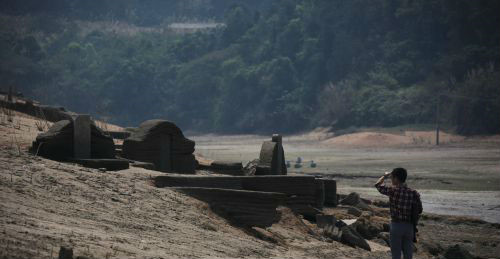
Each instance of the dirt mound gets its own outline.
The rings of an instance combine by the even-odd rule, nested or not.
[[[432,144],[432,145],[436,144],[436,132],[434,131],[406,131],[404,136],[411,138],[412,143],[415,144]],[[440,143],[446,143],[461,142],[465,140],[464,136],[455,135],[440,131],[439,139]]]
[[[336,145],[343,146],[341,145],[352,146],[388,146],[407,145],[412,143],[410,138],[406,136],[391,134],[371,132],[363,132],[357,133],[349,134],[331,138],[321,142],[328,145]]]
[[[334,136],[334,134],[331,129],[330,127],[319,127],[317,128],[316,128],[311,131],[305,132],[301,134],[297,134],[289,136],[286,136],[285,141],[285,142],[296,141],[320,141],[328,139]]]
[[[435,145],[436,139],[435,131],[405,131],[403,135],[385,133],[375,132],[362,132],[338,136],[322,141],[322,143],[327,145],[363,147],[389,147],[413,145],[417,146],[422,145]],[[440,132],[440,144],[462,142],[466,139],[464,136],[455,135],[444,132]]]

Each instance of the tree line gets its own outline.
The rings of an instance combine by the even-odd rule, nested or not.
[[[44,1],[26,1],[34,4],[16,8],[17,1],[3,1],[12,4],[0,18],[5,25],[0,31],[1,83],[19,86],[29,95],[48,103],[62,105],[72,110],[91,113],[122,125],[134,125],[148,118],[166,118],[174,121],[184,128],[202,132],[243,133],[295,132],[321,126],[331,126],[335,131],[352,127],[389,127],[408,124],[428,124],[436,122],[438,102],[441,123],[463,135],[500,133],[500,61],[499,1],[435,0],[398,1],[394,0],[354,1],[309,0],[247,1],[214,0],[194,1],[126,1],[120,7],[112,0],[103,1],[98,5],[91,1],[57,0],[60,5],[40,7],[35,5]],[[90,29],[80,21],[103,22],[111,17],[130,25],[156,27],[165,22],[187,17],[199,21],[214,20],[226,25],[189,34],[176,34],[154,31],[139,31],[133,34]]]

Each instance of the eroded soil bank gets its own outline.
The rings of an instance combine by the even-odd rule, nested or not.
[[[374,248],[371,252],[358,248],[353,248],[338,242],[325,239],[315,224],[283,210],[281,220],[262,232],[267,235],[257,235],[252,231],[232,225],[211,211],[207,204],[172,190],[155,188],[151,183],[151,177],[162,173],[139,168],[113,172],[84,168],[74,164],[57,162],[33,156],[25,151],[37,133],[34,120],[14,118],[14,122],[0,123],[0,258],[56,258],[60,245],[73,246],[75,255],[93,258],[347,258],[389,258],[389,252],[384,240],[380,238],[371,239]],[[437,154],[420,147],[408,155],[396,148],[380,152],[370,149],[336,149],[284,140],[288,159],[301,155],[305,161],[313,159],[319,164],[316,169],[305,167],[294,171],[305,173],[327,173],[336,174],[340,192],[359,191],[364,198],[381,198],[370,192],[370,184],[383,169],[405,161],[410,157],[417,157],[403,165],[413,170],[421,165],[426,170],[421,173],[436,183],[436,187],[462,184],[458,190],[472,185],[461,179],[471,179],[467,174],[456,174],[458,178],[446,177],[453,171],[447,171],[442,175],[434,176],[433,166],[425,166]],[[466,217],[442,216],[426,212],[420,224],[420,241],[417,246],[417,258],[432,258],[443,255],[445,248],[459,244],[480,258],[495,258],[500,252],[500,225]],[[209,157],[235,161],[244,161],[257,157],[263,137],[212,137],[207,141],[200,140],[197,144],[197,151]],[[467,160],[455,163],[443,158],[443,166],[449,166],[483,174],[488,181],[496,181],[495,166],[489,159],[463,167]],[[373,208],[377,215],[374,220],[388,222],[388,208]],[[324,211],[346,218],[354,217],[344,212],[349,208],[340,207]],[[429,189],[421,189],[425,197],[443,197],[440,193],[425,192]],[[492,157],[498,157],[498,152],[486,147],[484,153]],[[414,182],[420,187],[431,186],[423,180]],[[473,151],[474,156],[482,157],[483,151]],[[487,196],[496,190],[492,186],[490,192],[478,192]],[[449,192],[450,188],[441,188],[441,192]],[[426,200],[426,209],[431,208]],[[450,192],[450,196],[460,196]]]

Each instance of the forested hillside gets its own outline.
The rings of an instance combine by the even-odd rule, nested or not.
[[[335,129],[366,126],[388,127],[406,124],[435,124],[438,101],[441,123],[464,135],[500,133],[500,1],[494,0],[372,0],[278,0],[274,1],[212,0],[158,0],[88,1],[84,0],[20,1],[7,0],[0,3],[0,87],[4,89],[12,85],[29,96],[48,104],[61,105],[78,112],[86,112],[125,126],[133,126],[147,119],[164,117],[179,124],[182,128],[200,132],[243,133],[293,132],[321,126],[331,126]],[[174,32],[167,26],[174,22],[216,23],[221,25],[188,33]]]

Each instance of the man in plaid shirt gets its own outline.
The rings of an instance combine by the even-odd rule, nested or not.
[[[407,177],[407,171],[403,168],[396,168],[391,172],[386,172],[377,182],[375,186],[380,193],[389,196],[391,217],[390,238],[391,253],[393,259],[401,259],[401,252],[403,252],[404,259],[412,259],[413,248],[412,241],[416,241],[415,234],[419,216],[422,212],[422,204],[420,198],[420,194],[415,190],[408,188],[405,182]],[[384,186],[384,180],[389,177],[391,178],[392,186]]]

